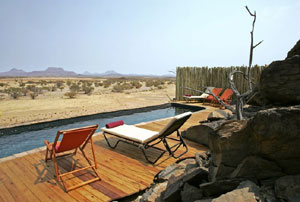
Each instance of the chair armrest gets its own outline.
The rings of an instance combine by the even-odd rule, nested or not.
[[[52,147],[51,147],[49,142],[46,140],[44,140],[45,145],[46,145],[48,150],[52,150]]]

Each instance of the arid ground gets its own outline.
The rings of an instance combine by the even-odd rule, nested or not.
[[[107,79],[93,78],[0,78],[0,128],[45,121],[98,113],[111,111],[157,105],[169,102],[175,95],[175,89],[174,78],[168,78],[164,79],[160,78],[111,78]]]

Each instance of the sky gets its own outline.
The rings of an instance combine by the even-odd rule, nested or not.
[[[62,67],[66,70],[82,73],[86,71],[101,73],[111,70],[125,74],[153,74],[157,75],[170,74],[170,71],[175,71],[177,66],[218,67],[248,65],[250,44],[250,33],[253,19],[245,9],[246,4],[252,12],[256,11],[257,15],[254,34],[254,43],[264,40],[254,51],[253,64],[263,65],[268,64],[275,60],[283,60],[289,51],[300,38],[300,0],[228,0],[224,1],[220,0],[208,1],[198,0],[96,0],[0,0],[0,73],[15,68],[27,71],[43,70],[49,67]]]

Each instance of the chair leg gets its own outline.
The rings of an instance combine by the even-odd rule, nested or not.
[[[46,148],[45,161],[46,163],[48,159],[48,148]]]
[[[104,132],[103,134],[108,146],[113,149],[115,149],[116,148],[120,141],[119,139],[115,144],[116,145],[111,145],[111,144],[108,140],[108,139],[105,134]]]
[[[96,175],[99,179],[100,180],[101,179],[99,175],[96,170],[97,168],[96,160],[94,157],[94,165],[92,165],[91,161],[88,159],[84,151],[83,151],[84,150],[80,148],[81,153],[82,152],[83,156],[87,161],[95,173]]]
[[[90,139],[91,143],[92,153],[94,161],[95,166],[96,170],[98,168],[96,159],[94,146],[92,138]]]
[[[155,147],[151,147],[154,148],[161,150],[162,152],[155,160],[151,161],[148,157],[146,153],[145,148],[144,146],[140,146],[139,148],[141,149],[145,157],[145,158],[149,163],[154,164],[164,155],[166,151]]]
[[[59,174],[60,176],[59,169],[57,163],[56,157],[55,154],[56,153],[52,154],[53,160],[54,165],[56,174],[57,181],[59,181],[60,177]]]

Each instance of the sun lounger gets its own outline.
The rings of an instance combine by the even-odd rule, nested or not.
[[[183,98],[188,102],[190,102],[194,100],[197,101],[204,101],[202,100],[206,98],[210,95],[207,93],[209,93],[208,89],[212,90],[215,88],[213,87],[206,87],[206,88],[205,92],[198,96],[194,96],[189,94],[184,95]]]
[[[95,155],[93,142],[92,137],[99,125],[93,125],[91,126],[74,129],[58,131],[54,142],[50,143],[46,140],[43,140],[47,148],[46,152],[45,161],[53,160],[55,171],[56,173],[57,181],[61,180],[63,186],[66,192],[101,179],[96,171],[97,165]],[[68,155],[75,155],[78,149],[80,150],[84,158],[88,161],[89,166],[81,168],[76,169],[72,171],[63,173],[60,172],[59,167],[57,163],[57,158],[62,157]],[[78,172],[82,172],[82,171],[90,168],[93,170],[96,176],[96,177],[73,186],[67,187],[63,179],[64,176]],[[84,151],[85,147],[89,142],[91,145],[92,152],[94,163],[93,165],[86,155]],[[62,140],[58,142],[60,135],[62,135]],[[66,152],[74,150],[74,152],[70,153],[66,153]],[[48,157],[48,153],[50,154]],[[57,155],[61,153],[61,155]]]
[[[118,126],[111,128],[107,128],[105,127],[101,128],[104,136],[107,143],[110,148],[116,148],[119,142],[123,142],[127,143],[132,144],[139,147],[142,151],[146,159],[149,163],[154,164],[163,156],[165,152],[169,152],[169,157],[178,158],[185,154],[188,150],[188,148],[180,134],[179,129],[187,120],[191,116],[192,112],[187,112],[173,117],[169,123],[159,132],[145,129],[141,128],[131,125],[121,124]],[[155,160],[150,160],[146,153],[146,149],[153,148],[162,152],[160,154]],[[112,135],[119,138],[113,146],[109,141],[106,135]],[[180,154],[175,155],[175,153],[180,147],[182,145],[186,150]],[[160,148],[155,146],[161,142],[163,142],[165,149]],[[177,133],[177,138],[169,137],[175,130]],[[177,143],[171,146],[168,142],[168,140],[173,140],[177,142]]]
[[[206,93],[204,93],[199,96],[185,95],[183,96],[187,102],[189,102],[193,100],[201,100],[206,98],[210,95]]]

